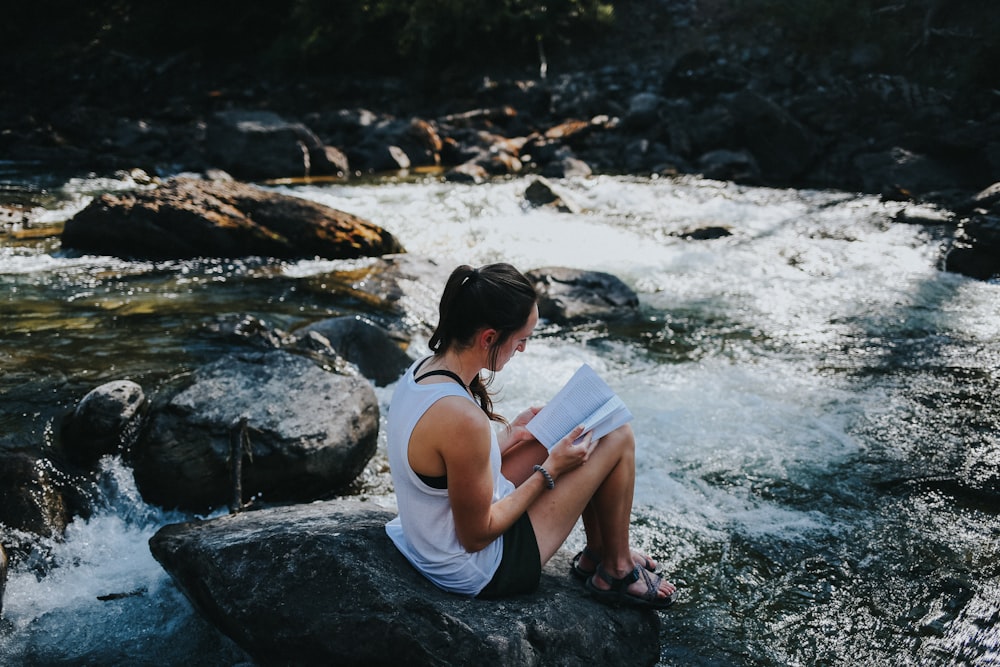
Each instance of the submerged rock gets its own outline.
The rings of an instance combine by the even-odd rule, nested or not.
[[[63,247],[84,252],[142,259],[179,259],[199,257],[230,257],[265,256],[290,259],[320,257],[332,259],[356,258],[402,252],[402,246],[390,233],[368,221],[309,200],[264,190],[248,184],[229,181],[208,181],[179,177],[155,189],[100,196],[66,223],[62,236]]]
[[[528,203],[535,207],[547,206],[566,213],[580,213],[583,209],[571,199],[568,195],[546,178],[537,176],[527,187],[525,193],[525,198]]]
[[[485,601],[455,596],[440,591],[412,568],[386,536],[383,525],[394,515],[373,503],[337,500],[236,514],[215,520],[169,525],[160,529],[149,541],[154,556],[203,615],[261,664],[406,665],[410,666],[481,665],[520,667],[524,665],[654,665],[659,658],[657,612],[632,608],[611,608],[595,602],[569,573],[568,554],[560,553],[544,570],[538,592],[499,601]]]
[[[306,358],[283,351],[231,354],[197,371],[193,382],[162,405],[151,409],[148,432],[134,447],[133,463],[137,485],[145,500],[159,505],[204,511],[231,501],[230,448],[234,425],[245,417],[251,452],[242,474],[243,500],[260,493],[267,502],[307,501],[329,496],[354,480],[375,453],[380,409],[371,384],[364,377],[332,374]]]

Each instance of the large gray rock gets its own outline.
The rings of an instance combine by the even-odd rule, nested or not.
[[[638,295],[616,276],[604,272],[583,270],[564,267],[548,267],[531,270],[525,274],[533,283],[539,295],[539,317],[558,324],[572,323],[584,320],[604,320],[615,319],[635,313],[638,308]]]
[[[371,666],[404,664],[408,667],[458,665],[522,666],[527,665],[654,665],[658,658],[659,617],[654,611],[608,607],[593,601],[568,571],[568,554],[561,553],[545,568],[538,592],[500,601],[483,601],[450,595],[434,587],[409,565],[384,533],[384,524],[393,514],[371,503],[345,499],[242,513],[208,521],[169,525],[160,529],[150,540],[150,550],[200,612],[261,664]]]
[[[402,246],[391,234],[367,220],[308,200],[265,190],[245,183],[178,178],[154,189],[100,196],[66,223],[62,235],[63,247],[84,252],[147,259],[178,259],[198,257],[227,257],[264,256],[284,258],[311,258],[348,259],[402,252]]]
[[[283,351],[231,354],[195,372],[194,381],[164,404],[151,409],[148,431],[134,448],[133,465],[140,492],[147,501],[163,506],[201,511],[226,504],[231,499],[230,446],[234,423],[245,417],[252,456],[243,466],[242,484],[244,499],[260,493],[265,501],[304,501],[329,496],[355,479],[376,451],[379,409],[372,385],[363,377],[332,374],[306,358]]]

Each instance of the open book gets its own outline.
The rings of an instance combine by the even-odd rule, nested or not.
[[[622,401],[589,365],[584,364],[574,374],[568,382],[525,426],[546,448],[550,449],[577,426],[583,424],[585,428],[583,435],[592,430],[594,439],[599,438],[631,420],[632,414]]]

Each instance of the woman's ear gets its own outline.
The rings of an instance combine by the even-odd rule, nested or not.
[[[481,345],[483,349],[487,349],[494,344],[498,335],[496,329],[484,329],[480,336]]]

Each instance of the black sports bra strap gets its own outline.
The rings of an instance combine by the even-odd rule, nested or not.
[[[419,382],[427,377],[436,376],[445,376],[451,378],[463,387],[463,389],[467,389],[466,385],[460,377],[454,372],[447,370],[432,370],[421,375],[415,378],[414,382]]]

